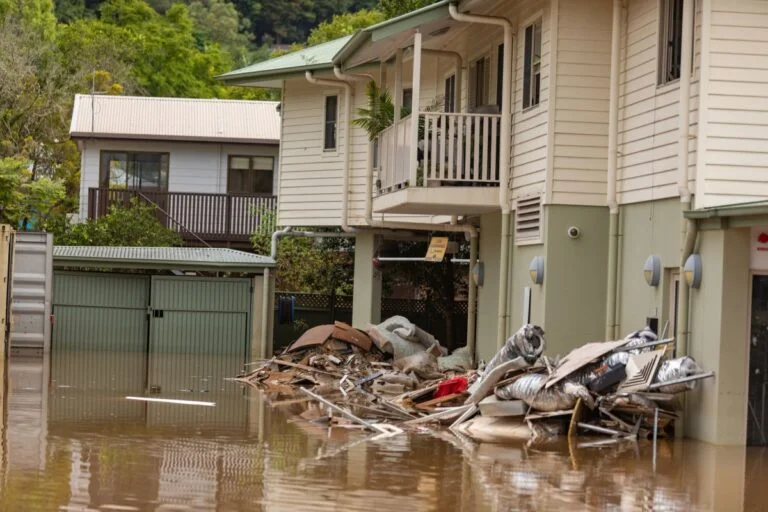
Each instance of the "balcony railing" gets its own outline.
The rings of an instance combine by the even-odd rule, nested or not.
[[[499,186],[499,140],[501,116],[497,114],[484,114],[421,112],[418,116],[417,184],[408,184],[412,165],[410,158],[413,124],[411,115],[398,122],[397,129],[392,125],[380,133],[377,141],[375,162],[378,173],[378,190],[383,193],[401,188],[407,184],[411,186]]]
[[[277,207],[277,197],[249,195],[245,194],[227,194],[172,192],[99,188],[89,188],[88,203],[88,217],[94,219],[105,215],[112,205],[129,206],[133,198],[157,206],[157,216],[162,224],[179,233],[186,242],[197,245],[202,241],[216,245],[235,243],[248,245],[250,237],[256,230],[271,233],[275,228],[275,211]]]

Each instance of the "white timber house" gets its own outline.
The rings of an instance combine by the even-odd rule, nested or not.
[[[274,230],[274,215],[260,212],[274,212],[277,202],[280,120],[277,102],[192,99],[96,95],[76,95],[69,136],[77,141],[81,152],[80,219],[97,218],[105,214],[112,204],[128,204],[134,198],[156,206],[159,218],[166,226],[179,232],[187,244],[250,247],[249,236],[257,229]]]
[[[483,280],[471,280],[468,342],[477,358],[488,360],[521,323],[534,322],[546,329],[549,353],[562,353],[591,340],[616,339],[647,324],[676,338],[675,355],[690,355],[717,377],[701,384],[686,403],[684,430],[686,436],[718,444],[768,444],[765,387],[768,383],[768,77],[768,2],[753,0],[468,0],[439,2],[347,37],[228,73],[221,78],[231,84],[280,88],[282,99],[278,224],[284,227],[339,226],[356,236],[355,323],[376,321],[376,273],[370,264],[378,238],[399,230],[435,232],[464,231],[472,241],[471,268],[482,268]],[[352,122],[367,103],[365,91],[370,80],[391,92],[397,118],[402,105],[410,112],[369,142],[368,133]]]

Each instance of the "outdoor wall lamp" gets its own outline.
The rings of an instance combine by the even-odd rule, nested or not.
[[[472,278],[475,285],[479,287],[484,285],[484,262],[477,262],[472,270]]]
[[[684,274],[685,280],[689,287],[696,289],[700,288],[702,276],[702,265],[701,256],[698,254],[691,254],[687,259],[684,266]]]
[[[529,274],[533,283],[539,285],[543,284],[544,276],[544,258],[541,256],[535,256],[532,260],[529,266]]]
[[[661,260],[659,256],[655,255],[649,256],[644,265],[643,270],[645,279],[648,285],[655,287],[659,285],[661,276]]]

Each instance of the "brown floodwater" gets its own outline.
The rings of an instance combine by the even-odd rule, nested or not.
[[[269,407],[260,393],[223,379],[241,368],[239,359],[166,354],[154,355],[77,352],[42,357],[13,357],[4,371],[3,420],[0,429],[0,511],[60,510],[167,511],[196,510],[243,511],[375,511],[650,510],[768,510],[768,454],[763,449],[723,448],[695,442],[659,442],[655,471],[651,443],[628,443],[605,447],[583,446],[589,439],[535,446],[479,444],[444,433],[420,432],[371,442],[364,433],[324,427],[295,419],[301,405]],[[210,402],[216,406],[158,403],[129,400],[125,396],[145,396],[145,389],[151,389],[151,397]]]

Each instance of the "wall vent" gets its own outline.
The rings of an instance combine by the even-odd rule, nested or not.
[[[541,218],[542,214],[541,203],[541,195],[536,195],[523,198],[518,198],[517,203],[515,219],[515,242],[518,244],[532,244],[541,242]]]

